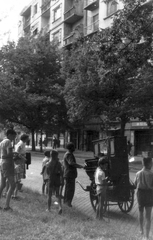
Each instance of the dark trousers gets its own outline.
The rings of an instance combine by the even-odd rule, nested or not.
[[[72,200],[74,196],[75,190],[75,178],[66,178],[64,179],[65,183],[65,187],[64,200],[65,203],[71,204]]]

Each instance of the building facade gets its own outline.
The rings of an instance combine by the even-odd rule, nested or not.
[[[19,37],[29,35],[37,36],[40,31],[43,33],[48,33],[50,40],[57,40],[59,43],[59,47],[69,47],[77,38],[90,35],[97,31],[105,28],[111,26],[113,19],[113,15],[118,11],[124,7],[122,1],[118,0],[105,0],[107,1],[99,0],[33,0],[30,4],[23,9],[21,13],[22,19],[19,26]],[[94,119],[80,127],[78,125],[70,134],[66,133],[65,137],[65,141],[70,140],[74,142],[77,149],[91,151],[92,149],[92,141],[106,136],[106,133],[102,129],[100,121],[97,119]],[[133,144],[132,151],[134,155],[138,155],[145,151],[153,151],[153,130],[150,130],[146,123],[132,120],[130,123],[126,124],[125,131],[126,138]],[[120,127],[119,123],[115,123],[113,128],[108,131],[107,135],[117,135]],[[145,1],[150,4],[151,0]]]

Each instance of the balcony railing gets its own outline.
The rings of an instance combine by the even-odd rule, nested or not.
[[[73,23],[79,20],[83,17],[83,12],[78,8],[74,6],[66,12],[64,14],[64,21],[68,23]]]
[[[87,10],[93,11],[99,7],[99,0],[86,0],[84,5],[84,9]]]
[[[48,23],[47,25],[42,28],[42,33],[45,34],[49,32],[50,30],[50,24]]]
[[[29,18],[25,20],[23,28],[24,27],[25,28],[29,26],[30,24],[30,18]]]
[[[65,46],[73,43],[74,37],[74,33],[73,31],[70,35],[64,38],[64,44]]]
[[[46,12],[50,7],[50,0],[48,0],[44,2],[41,7],[41,12],[42,14]]]
[[[96,21],[84,28],[85,30],[85,35],[87,35],[99,30],[99,20]]]

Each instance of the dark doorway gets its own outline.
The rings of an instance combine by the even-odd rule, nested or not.
[[[138,130],[140,131],[135,131],[135,155],[141,155],[143,151],[144,152],[151,151],[153,150],[153,131],[151,130]]]

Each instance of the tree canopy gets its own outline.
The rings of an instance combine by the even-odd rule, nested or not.
[[[147,88],[142,92],[138,92],[138,87],[144,89],[145,73],[148,68],[150,69],[150,80],[152,73],[152,68],[148,62],[152,54],[151,38],[152,18],[151,9],[150,5],[143,5],[144,0],[133,0],[135,1],[125,0],[124,3],[125,7],[113,16],[113,22],[111,28],[102,29],[92,36],[82,38],[73,44],[70,51],[65,51],[64,61],[62,71],[66,80],[65,95],[66,102],[69,110],[69,115],[72,122],[79,119],[88,119],[95,115],[104,115],[109,121],[118,120],[121,122],[121,134],[124,134],[124,129],[126,122],[128,122],[131,117],[137,117],[141,118],[150,117],[151,111],[146,115],[145,105],[143,108],[138,100],[140,97],[149,101],[149,106],[153,104],[151,100],[147,98]],[[152,87],[151,81],[147,80],[148,84]]]
[[[11,42],[4,46],[0,51],[0,111],[1,117],[14,123],[20,124],[27,127],[32,133],[33,137],[36,130],[49,130],[53,132],[63,131],[67,126],[68,122],[67,117],[67,112],[62,92],[65,82],[60,76],[61,62],[61,53],[56,43],[50,42],[48,36],[40,36],[37,38],[20,38],[17,45]]]

